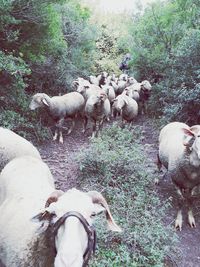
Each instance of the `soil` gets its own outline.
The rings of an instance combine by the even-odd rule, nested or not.
[[[56,187],[65,191],[73,187],[79,188],[79,183],[78,179],[79,167],[76,160],[76,155],[81,151],[87,147],[90,141],[91,129],[84,135],[81,131],[81,124],[79,121],[75,127],[74,131],[68,136],[64,134],[64,144],[60,144],[57,142],[51,140],[39,147],[40,152],[44,161],[48,164],[55,178]],[[141,142],[144,146],[147,155],[151,160],[151,164],[148,165],[149,171],[154,174],[155,178],[159,178],[159,184],[155,188],[160,198],[163,202],[170,198],[172,199],[172,204],[168,210],[163,221],[165,225],[170,225],[174,228],[174,220],[177,210],[177,201],[176,203],[177,195],[174,186],[169,178],[165,175],[166,171],[163,169],[162,173],[158,173],[156,163],[158,147],[158,139],[159,131],[151,119],[142,117],[138,121],[138,127],[140,127],[143,138],[141,138]],[[200,203],[195,203],[194,212],[196,228],[191,229],[187,222],[186,210],[183,211],[184,218],[182,231],[177,231],[178,236],[177,253],[176,259],[172,259],[173,263],[169,266],[186,267],[200,267],[200,212],[198,211],[200,207]],[[107,123],[108,128],[110,123]]]

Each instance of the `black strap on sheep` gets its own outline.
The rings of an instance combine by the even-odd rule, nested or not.
[[[54,247],[55,255],[57,253],[55,245],[55,238],[59,228],[64,223],[67,218],[72,216],[78,218],[79,220],[82,224],[88,236],[88,243],[87,248],[83,256],[84,261],[82,267],[86,267],[88,264],[91,255],[95,253],[96,245],[96,232],[94,227],[90,225],[89,224],[85,218],[78,212],[72,211],[65,213],[62,217],[57,220],[56,223],[51,225],[51,235],[53,239],[52,242]]]

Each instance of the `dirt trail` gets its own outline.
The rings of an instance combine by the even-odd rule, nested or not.
[[[49,141],[42,145],[39,149],[43,159],[49,166],[56,180],[56,187],[65,191],[70,188],[75,187],[79,188],[78,173],[78,165],[75,159],[77,153],[87,147],[89,143],[89,131],[86,136],[81,133],[81,126],[79,123],[72,134],[68,136],[64,136],[64,145],[56,143],[58,142]],[[145,148],[147,155],[152,161],[148,168],[154,175],[160,179],[159,185],[155,187],[161,200],[165,201],[168,197],[173,197],[172,205],[169,209],[164,219],[164,223],[174,226],[174,220],[177,208],[175,198],[176,200],[176,193],[173,185],[170,180],[165,176],[164,178],[165,169],[161,175],[157,173],[155,164],[157,152],[157,143],[159,131],[153,125],[151,120],[143,118],[138,123],[143,137],[141,141]],[[194,211],[197,226],[195,229],[191,229],[187,223],[187,218],[184,218],[183,228],[181,232],[177,232],[178,234],[179,243],[177,247],[177,254],[181,254],[180,255],[174,266],[181,267],[200,267],[200,213],[198,212],[200,205],[198,202]]]

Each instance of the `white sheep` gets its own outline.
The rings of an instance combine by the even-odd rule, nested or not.
[[[90,74],[89,79],[90,83],[95,85],[99,86],[99,78],[95,76],[91,75]]]
[[[80,84],[77,88],[77,92],[79,92],[84,98],[86,102],[90,96],[98,94],[101,92],[102,92],[102,88],[100,88],[100,87],[93,84],[88,85],[82,84]]]
[[[109,85],[105,84],[107,85],[102,85],[102,90],[106,93],[111,104],[112,106],[113,100],[114,100],[116,96],[114,88],[110,85]]]
[[[138,105],[136,101],[130,97],[123,93],[123,94],[118,95],[114,100],[113,107],[113,109],[120,113],[122,117],[122,121],[124,120],[131,123],[137,117],[138,113]]]
[[[21,156],[28,155],[41,159],[40,155],[37,149],[28,141],[22,137],[10,130],[2,127],[0,127],[0,172],[6,164],[13,159]]]
[[[137,101],[139,105],[140,112],[144,114],[146,113],[146,103],[148,100],[151,94],[152,87],[149,81],[145,80],[141,82],[142,83],[137,82],[127,86],[125,89],[126,90],[126,94],[128,95]]]
[[[44,267],[83,267],[83,262],[87,260],[88,252],[84,257],[90,238],[79,218],[82,217],[86,221],[87,227],[91,232],[91,225],[96,215],[105,210],[108,225],[111,230],[120,232],[121,230],[114,221],[106,201],[101,194],[95,191],[91,191],[86,193],[75,189],[69,190],[65,193],[59,190],[55,190],[53,178],[47,165],[40,160],[29,156],[23,156],[15,159],[8,163],[3,170],[0,176],[0,241],[0,258],[2,263],[7,267],[37,267],[35,266]],[[65,219],[68,212],[72,213],[79,217],[71,216]],[[54,257],[54,247],[57,251]]]
[[[56,140],[58,136],[58,129],[60,134],[59,138],[59,142],[63,144],[62,128],[64,128],[63,126],[65,118],[66,119],[70,119],[72,123],[71,127],[70,128],[66,134],[70,134],[73,129],[75,125],[75,119],[77,115],[77,114],[81,114],[84,108],[85,102],[83,96],[77,92],[71,92],[62,96],[58,96],[50,97],[46,94],[42,93],[38,93],[33,96],[31,102],[29,106],[31,110],[34,110],[40,107],[45,107],[47,111],[54,120],[55,120],[56,124],[56,129],[55,134],[52,140]]]
[[[97,94],[94,94],[90,96],[86,102],[85,107],[85,115],[84,132],[86,131],[87,123],[88,123],[88,119],[92,120],[94,123],[93,128],[92,137],[97,136],[100,129],[101,128],[102,128],[104,120],[107,118],[109,118],[111,111],[110,101],[108,99],[106,94],[102,91]]]
[[[91,84],[89,81],[81,77],[78,77],[77,79],[72,82],[72,88],[76,91],[79,86],[81,85],[90,86]]]
[[[121,77],[121,79],[119,78],[117,85],[117,88],[113,82],[111,82],[111,83],[114,88],[117,95],[121,94],[124,90],[127,87],[137,83],[137,81],[132,77],[128,77],[128,75],[126,74],[122,74],[120,75]]]
[[[182,229],[182,210],[181,210],[183,198],[185,198],[189,206],[188,216],[188,220],[191,227],[195,227],[195,220],[192,211],[192,199],[193,189],[200,184],[200,125],[197,125],[190,127],[187,124],[178,122],[173,122],[166,125],[161,131],[159,137],[159,147],[158,164],[159,170],[163,164],[168,171],[167,173],[171,178],[173,182],[178,190],[179,195],[181,195],[179,206],[180,206],[175,223],[176,228]]]

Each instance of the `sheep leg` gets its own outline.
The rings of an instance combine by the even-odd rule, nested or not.
[[[84,117],[83,127],[83,131],[81,132],[85,133],[86,131],[87,124],[88,122],[88,118],[86,117]]]
[[[62,129],[59,129],[59,136],[60,134],[59,138],[59,142],[63,144],[63,140]]]
[[[181,231],[182,229],[182,225],[183,221],[182,216],[182,209],[184,198],[182,194],[182,192],[180,188],[178,187],[176,187],[179,198],[178,199],[178,205],[179,207],[177,215],[175,222],[175,229],[179,230],[178,229]]]
[[[182,221],[183,223],[182,214],[182,210],[180,209],[179,208],[175,222],[175,228],[180,230],[181,232],[182,228]]]
[[[96,121],[94,121],[93,127],[92,138],[93,138],[97,135],[96,126]]]
[[[62,127],[64,122],[64,118],[63,118],[59,120],[57,124],[57,126],[59,130],[59,142],[63,144],[63,138],[62,131]]]
[[[55,133],[53,137],[53,141],[55,141],[57,139],[58,133],[58,128],[57,130],[56,128]]]
[[[68,134],[70,134],[72,131],[75,125],[75,121],[74,120],[70,120],[72,121],[72,124],[70,128],[67,133]]]
[[[195,228],[196,226],[195,220],[193,214],[192,208],[193,204],[192,206],[193,202],[191,198],[189,199],[188,200],[188,207],[189,205],[188,214],[188,219],[189,225],[192,227],[190,228]]]
[[[188,212],[188,221],[191,227],[191,228],[195,228],[196,226],[195,220],[193,214],[191,207]]]

